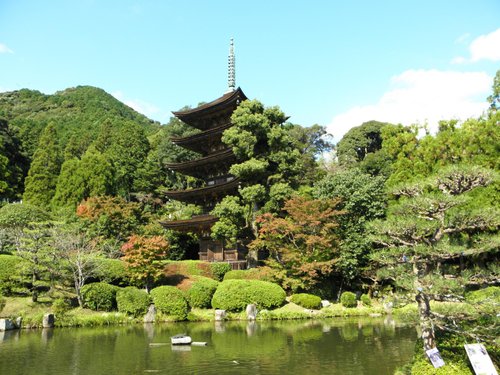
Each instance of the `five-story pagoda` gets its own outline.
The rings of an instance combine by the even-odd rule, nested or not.
[[[209,213],[224,196],[236,194],[239,183],[237,178],[229,174],[229,169],[235,161],[235,157],[231,149],[222,142],[221,138],[224,131],[232,126],[231,121],[231,115],[238,105],[247,98],[240,88],[235,89],[235,63],[233,42],[231,38],[229,61],[229,69],[228,90],[222,97],[193,109],[173,112],[176,117],[188,125],[201,131],[191,136],[170,138],[174,144],[201,154],[200,158],[184,162],[167,164],[168,168],[178,173],[198,178],[204,181],[204,187],[186,190],[169,191],[165,192],[168,198],[201,206],[203,210],[201,214],[186,220],[165,221],[161,223],[165,228],[180,231],[197,233],[199,237],[199,259],[210,261],[223,261],[231,263],[234,269],[246,267],[245,250],[236,248],[225,250],[223,242],[214,240],[210,236],[210,229],[217,219]]]

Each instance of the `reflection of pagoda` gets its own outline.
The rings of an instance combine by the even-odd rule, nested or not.
[[[190,219],[162,222],[164,228],[181,231],[198,233],[200,240],[199,260],[216,261],[226,261],[232,264],[234,269],[246,266],[245,252],[237,249],[225,249],[223,243],[210,238],[210,228],[218,219],[209,213],[224,196],[236,194],[238,187],[238,179],[228,173],[229,168],[236,161],[232,150],[221,141],[222,133],[231,126],[231,115],[238,105],[247,98],[240,88],[235,89],[234,59],[233,44],[231,39],[229,62],[229,90],[222,97],[193,109],[183,111],[173,112],[175,116],[188,125],[200,130],[201,132],[185,137],[176,137],[171,139],[174,144],[201,154],[200,158],[186,162],[166,164],[168,168],[176,172],[202,179],[205,183],[204,187],[189,190],[169,191],[165,192],[168,198],[188,203],[199,205],[203,208],[203,213]]]

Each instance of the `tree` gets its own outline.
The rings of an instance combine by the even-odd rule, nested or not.
[[[28,169],[28,160],[22,149],[21,143],[17,135],[8,125],[7,121],[0,119],[0,200],[14,200],[20,198],[22,195],[24,179]]]
[[[492,93],[487,99],[490,104],[490,111],[495,112],[499,109],[500,105],[500,71],[499,69],[496,73],[493,84],[492,89]]]
[[[345,170],[341,170],[336,173],[330,173],[317,183],[313,191],[313,196],[318,199],[326,199],[339,198],[338,208],[344,210],[345,214],[337,218],[339,226],[338,233],[341,240],[340,251],[336,265],[342,276],[343,282],[352,283],[361,275],[368,262],[368,257],[371,250],[371,242],[367,234],[367,225],[371,220],[384,218],[386,209],[386,197],[384,181],[384,177],[374,177],[364,173],[355,168]]]
[[[338,209],[339,199],[326,199],[318,200],[297,196],[286,202],[283,210],[287,215],[283,217],[279,217],[270,213],[263,214],[256,219],[259,227],[258,236],[250,245],[250,249],[268,251],[270,255],[266,263],[270,267],[276,271],[276,278],[281,281],[284,288],[295,292],[299,290],[308,290],[333,272],[339,253],[339,243],[336,231],[339,218],[345,212]]]
[[[62,162],[61,151],[58,144],[58,140],[55,125],[51,122],[44,130],[41,137],[27,176],[25,184],[25,191],[23,197],[25,202],[44,207],[48,207],[55,193],[57,183],[57,179],[59,174]]]
[[[474,166],[461,165],[444,168],[435,176],[424,183],[407,184],[394,190],[394,194],[399,197],[398,203],[390,208],[387,219],[373,222],[374,235],[372,240],[381,248],[371,256],[380,271],[378,276],[390,277],[402,288],[413,291],[418,307],[425,351],[436,346],[434,327],[439,322],[439,316],[431,311],[429,300],[434,299],[443,300],[463,297],[463,287],[471,283],[478,283],[482,285],[498,281],[499,271],[494,261],[499,245],[498,229],[500,225],[500,215],[497,207],[493,205],[485,205],[474,194],[498,178],[492,170]],[[476,259],[482,259],[481,264]],[[489,265],[488,259],[493,260]]]
[[[95,241],[90,241],[81,230],[65,226],[57,228],[52,233],[54,244],[52,250],[59,267],[65,272],[69,274],[73,284],[77,298],[80,307],[83,307],[83,301],[81,291],[88,279],[99,273],[99,269],[103,264],[98,261],[102,254],[96,245]]]
[[[165,259],[168,253],[169,247],[169,243],[161,236],[146,237],[134,235],[122,246],[122,251],[125,255],[121,258],[126,262],[131,278],[139,282],[143,282],[148,292],[152,289],[154,282],[163,274],[164,268],[164,264],[160,261]]]

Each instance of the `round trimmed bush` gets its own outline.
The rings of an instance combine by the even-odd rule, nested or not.
[[[187,298],[189,305],[193,308],[210,308],[212,298],[219,284],[219,282],[209,278],[201,278],[192,284],[191,288],[187,292]]]
[[[188,305],[186,300],[183,294],[180,290],[175,287],[171,286],[161,286],[153,289],[150,293],[156,308],[162,313],[170,316],[176,320],[185,320],[187,317],[188,309]]]
[[[222,309],[230,311],[241,311],[245,309],[248,304],[254,303],[261,309],[270,309],[279,307],[284,304],[286,296],[285,292],[278,284],[257,280],[224,280],[218,287],[212,299],[212,307],[218,309]]]
[[[240,279],[247,280],[259,280],[273,282],[274,278],[273,275],[273,271],[268,267],[256,267],[258,268],[253,268],[246,270],[232,270],[228,272],[224,275],[224,280]]]
[[[340,301],[342,305],[343,306],[347,308],[353,308],[357,306],[356,296],[354,293],[350,292],[343,292],[341,296]]]
[[[317,309],[321,307],[321,298],[317,296],[311,294],[305,293],[300,293],[292,295],[290,301],[298,305],[307,309]]]
[[[151,303],[151,298],[146,291],[130,286],[118,290],[116,294],[116,299],[117,303],[118,311],[137,317],[145,314],[148,308]]]
[[[368,294],[362,294],[360,298],[360,300],[364,306],[368,307],[372,305],[372,302]]]
[[[221,281],[225,278],[224,277],[227,272],[231,271],[231,267],[229,263],[221,262],[211,262],[210,265],[211,272],[213,276],[214,280]]]
[[[84,307],[94,310],[99,311],[110,311],[116,308],[116,294],[118,290],[118,287],[102,282],[88,284],[83,286],[81,290],[82,298],[84,302]]]
[[[102,282],[111,283],[115,285],[126,285],[130,282],[126,267],[125,262],[119,259],[102,258],[97,260],[98,265],[98,269],[96,273],[96,278]]]

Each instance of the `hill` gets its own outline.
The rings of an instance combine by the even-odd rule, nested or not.
[[[35,90],[23,89],[16,91],[0,93],[0,117],[8,121],[9,127],[15,131],[28,158],[31,159],[36,148],[41,133],[48,123],[54,123],[59,139],[60,144],[63,149],[71,139],[78,140],[83,151],[96,138],[102,123],[106,121],[114,123],[126,121],[131,121],[141,126],[148,137],[159,130],[160,124],[137,112],[101,89],[89,86],[79,86],[57,92],[52,95],[47,95]]]

